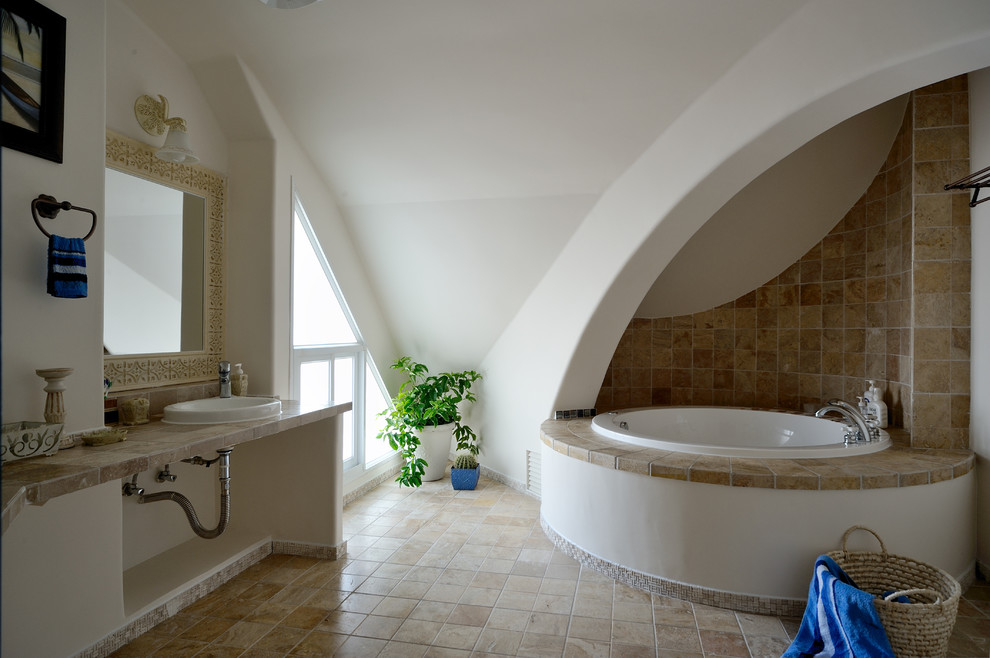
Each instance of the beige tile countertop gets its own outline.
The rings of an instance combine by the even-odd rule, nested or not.
[[[0,473],[2,477],[2,532],[6,530],[25,504],[42,504],[53,498],[199,455],[212,459],[217,449],[235,446],[338,415],[351,409],[351,402],[304,409],[296,401],[282,401],[282,412],[279,417],[246,422],[205,425],[175,425],[161,422],[159,417],[148,424],[129,427],[125,441],[98,447],[78,445],[50,456],[34,457],[4,464]]]
[[[973,470],[975,458],[971,451],[950,449],[925,449],[908,447],[909,435],[902,429],[888,428],[893,445],[879,452],[851,457],[815,459],[770,459],[721,457],[644,448],[609,439],[595,433],[588,418],[545,421],[541,427],[541,441],[558,453],[604,467],[658,477],[729,486],[812,490],[871,489],[923,485],[959,477]]]

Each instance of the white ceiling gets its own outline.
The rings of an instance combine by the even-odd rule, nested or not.
[[[197,72],[235,54],[253,72],[339,202],[353,241],[400,350],[455,365],[480,363],[600,197],[668,127],[738,61],[808,0],[326,0],[298,10],[274,10],[255,0],[120,0]],[[679,282],[696,281],[718,291],[719,269],[706,264],[706,277],[677,274]],[[236,133],[237,119],[211,97],[220,122]],[[742,284],[737,268],[722,275]],[[697,239],[691,247],[705,254],[705,242]]]
[[[255,0],[124,0],[129,7],[191,65],[235,53],[253,70],[343,205],[380,204],[601,193],[664,128],[738,58],[805,2],[794,0],[501,0],[326,0],[298,10],[274,10]]]

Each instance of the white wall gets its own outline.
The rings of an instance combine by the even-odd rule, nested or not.
[[[252,369],[252,387],[254,391],[284,395],[289,394],[289,315],[292,191],[294,185],[365,340],[383,368],[397,352],[377,298],[333,196],[255,76],[239,59],[226,58],[194,65],[195,72],[229,135],[234,156],[230,182],[231,214],[237,217],[228,227],[228,355]]]
[[[140,95],[164,95],[169,103],[169,116],[185,118],[187,124],[191,147],[201,159],[199,164],[223,173],[227,173],[227,145],[226,136],[191,71],[184,61],[146,25],[118,0],[108,0],[107,5],[107,64],[112,74],[106,79],[106,128],[154,146],[161,146],[165,137],[148,135],[138,124],[134,115],[134,102]]]
[[[977,502],[978,528],[977,560],[981,563],[984,573],[990,574],[990,261],[985,257],[990,251],[990,203],[983,203],[971,209],[972,231],[972,278],[971,301],[972,312],[971,397],[971,448],[977,453],[978,498]],[[990,165],[990,67],[970,74],[970,169],[975,172]],[[984,190],[980,197],[988,197],[988,191]]]
[[[0,652],[5,656],[69,656],[98,641],[121,626],[124,618],[122,591],[120,488],[111,482],[51,500],[42,507],[27,506],[3,535],[2,614],[3,632],[0,636]]]
[[[33,223],[29,203],[42,192],[92,210],[103,217],[104,105],[104,0],[50,0],[44,4],[67,19],[65,82],[63,164],[58,164],[6,148],[2,152],[2,409],[3,421],[42,420],[45,400],[44,383],[34,372],[40,368],[67,367],[75,369],[66,381],[65,404],[67,412],[65,431],[72,432],[102,425],[103,226],[99,226],[87,243],[88,298],[59,300],[46,294],[47,240]],[[89,214],[73,211],[60,213],[56,220],[42,220],[48,232],[70,237],[81,237],[89,231],[91,220]]]

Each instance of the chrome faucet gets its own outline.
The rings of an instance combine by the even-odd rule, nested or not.
[[[821,418],[832,411],[840,414],[858,428],[858,432],[854,437],[847,433],[846,440],[846,444],[858,441],[869,441],[873,440],[873,434],[872,429],[866,420],[855,407],[841,400],[835,399],[829,401],[826,405],[816,411],[814,416]]]
[[[879,441],[881,437],[880,433],[879,422],[875,415],[871,413],[865,413],[845,401],[838,399],[833,399],[828,401],[829,404],[841,407],[862,418],[869,432],[866,436],[866,440],[871,441]]]
[[[230,371],[231,365],[229,361],[219,361],[219,383],[220,387],[219,398],[231,398],[231,384]]]

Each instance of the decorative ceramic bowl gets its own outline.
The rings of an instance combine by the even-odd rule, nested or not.
[[[103,430],[99,430],[82,435],[81,439],[84,445],[91,446],[99,446],[111,444],[126,440],[127,429],[105,428]]]
[[[0,443],[0,462],[4,463],[38,455],[52,455],[58,451],[63,425],[58,423],[46,423],[22,421],[2,425],[2,443]]]

